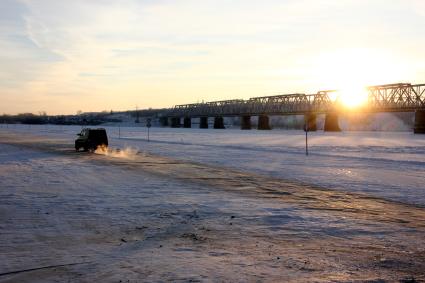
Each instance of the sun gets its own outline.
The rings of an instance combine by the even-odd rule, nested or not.
[[[312,72],[315,87],[324,90],[332,89],[337,91],[332,94],[332,99],[336,99],[344,106],[350,108],[360,107],[366,103],[368,97],[367,86],[392,83],[397,82],[406,78],[407,70],[401,59],[395,55],[382,50],[367,48],[347,48],[343,49],[338,49],[319,54],[313,61]]]
[[[353,108],[361,107],[362,106],[366,104],[368,99],[368,94],[367,87],[362,85],[354,85],[352,86],[347,86],[343,88],[338,90],[336,93],[336,97],[337,101],[341,103],[344,107]]]

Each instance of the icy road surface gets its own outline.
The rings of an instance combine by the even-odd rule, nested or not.
[[[415,204],[425,207],[425,135],[415,135],[410,132],[347,132],[335,133],[313,132],[309,134],[310,156],[305,157],[305,132],[283,130],[261,131],[256,130],[246,131],[235,129],[216,130],[212,129],[191,129],[151,128],[149,144],[147,140],[147,129],[143,127],[137,128],[133,127],[121,128],[121,139],[118,139],[118,127],[107,127],[111,146],[121,148],[132,147],[138,150],[178,159],[202,163],[218,165],[239,170],[321,186],[325,188],[343,191],[363,193],[392,200]],[[13,125],[7,129],[2,125],[3,129],[7,131],[40,134],[54,138],[61,137],[72,141],[82,127]]]
[[[192,139],[186,143],[204,143],[209,145],[187,145],[184,141],[146,143],[134,133],[129,134],[133,140],[111,139],[113,146],[123,148],[125,143],[144,149],[140,150],[129,149],[104,155],[74,152],[69,139],[76,129],[51,127],[0,129],[0,282],[169,282],[312,282],[347,282],[371,280],[375,282],[407,280],[425,280],[425,208],[377,198],[370,195],[344,192],[349,187],[341,187],[339,191],[302,184],[295,178],[288,180],[273,172],[256,170],[274,161],[263,160],[262,150],[248,150],[251,160],[261,162],[253,169],[248,166],[239,166],[230,156],[227,161],[223,154],[238,150],[244,153],[250,145],[242,138],[238,143],[237,149],[227,149],[232,133],[222,133],[227,139],[215,147],[209,144],[215,143],[213,136],[205,138],[195,130],[187,132]],[[253,132],[246,135],[253,141],[271,136],[269,144],[281,138],[282,133],[261,134],[256,138]],[[397,162],[410,162],[419,166],[418,154],[404,155],[399,153]],[[282,155],[300,159],[305,157],[296,152],[299,148],[293,139],[290,149]],[[332,152],[310,157],[332,159]],[[213,159],[212,147],[224,161]],[[422,140],[414,138],[417,148],[423,149]],[[162,138],[175,137],[163,130]],[[372,156],[368,159],[385,160]],[[205,155],[196,156],[204,150]],[[271,158],[274,153],[266,153]]]

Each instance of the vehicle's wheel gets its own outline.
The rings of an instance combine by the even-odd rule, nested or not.
[[[87,148],[88,152],[93,153],[91,152],[95,152],[94,151],[93,145],[88,145]]]

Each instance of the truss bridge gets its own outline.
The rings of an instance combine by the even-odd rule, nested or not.
[[[362,105],[355,108],[350,108],[344,105],[339,92],[335,90],[320,91],[314,94],[299,93],[250,98],[246,100],[238,99],[179,105],[161,112],[163,124],[168,124],[168,119],[171,119],[171,127],[180,127],[181,119],[184,119],[183,127],[191,127],[191,118],[200,118],[200,128],[208,128],[208,117],[214,118],[214,128],[224,128],[223,117],[241,117],[241,129],[251,129],[250,116],[259,116],[258,129],[270,129],[269,120],[269,115],[306,115],[306,127],[311,130],[316,130],[316,114],[326,114],[325,130],[338,131],[338,114],[349,111],[366,112],[416,112],[416,122],[425,124],[425,84],[398,83],[394,84],[371,86],[366,88],[367,97]],[[415,127],[420,131],[421,126]]]

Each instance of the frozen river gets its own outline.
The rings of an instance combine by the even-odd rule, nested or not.
[[[121,128],[115,127],[106,127],[110,138],[110,146],[118,148],[131,147],[138,150],[163,156],[222,166],[264,175],[311,184],[331,189],[353,192],[365,193],[374,196],[418,205],[425,206],[425,135],[415,135],[410,132],[348,132],[332,133],[320,131],[309,133],[309,156],[305,156],[305,136],[303,131],[276,130],[268,131],[229,129],[222,130],[204,129],[194,129],[150,128],[150,142],[147,142],[147,129],[143,127],[138,128],[134,127]],[[29,132],[72,140],[82,127],[70,126],[33,126],[15,125],[6,130],[3,125],[3,130]]]
[[[135,131],[123,133],[124,139],[112,141],[114,145],[138,147],[143,150],[177,158],[189,159],[201,163],[216,164],[280,178],[288,179],[344,191],[365,193],[376,196],[425,206],[425,136],[404,132],[395,133],[375,132],[352,132],[330,133],[318,132],[309,134],[309,156],[305,156],[305,134],[299,131],[262,131],[218,130],[154,129],[150,143],[145,142],[146,134]]]
[[[121,139],[117,128],[107,128],[112,150],[106,156],[73,151],[73,139],[81,127],[3,125],[0,132],[0,282],[313,282],[365,282],[394,282],[411,279],[423,280],[425,215],[424,208],[387,200],[383,198],[424,206],[424,137],[406,133],[312,133],[310,137],[310,156],[304,156],[304,134],[296,131],[258,131],[151,128],[151,142],[146,142],[146,128],[121,128]]]

